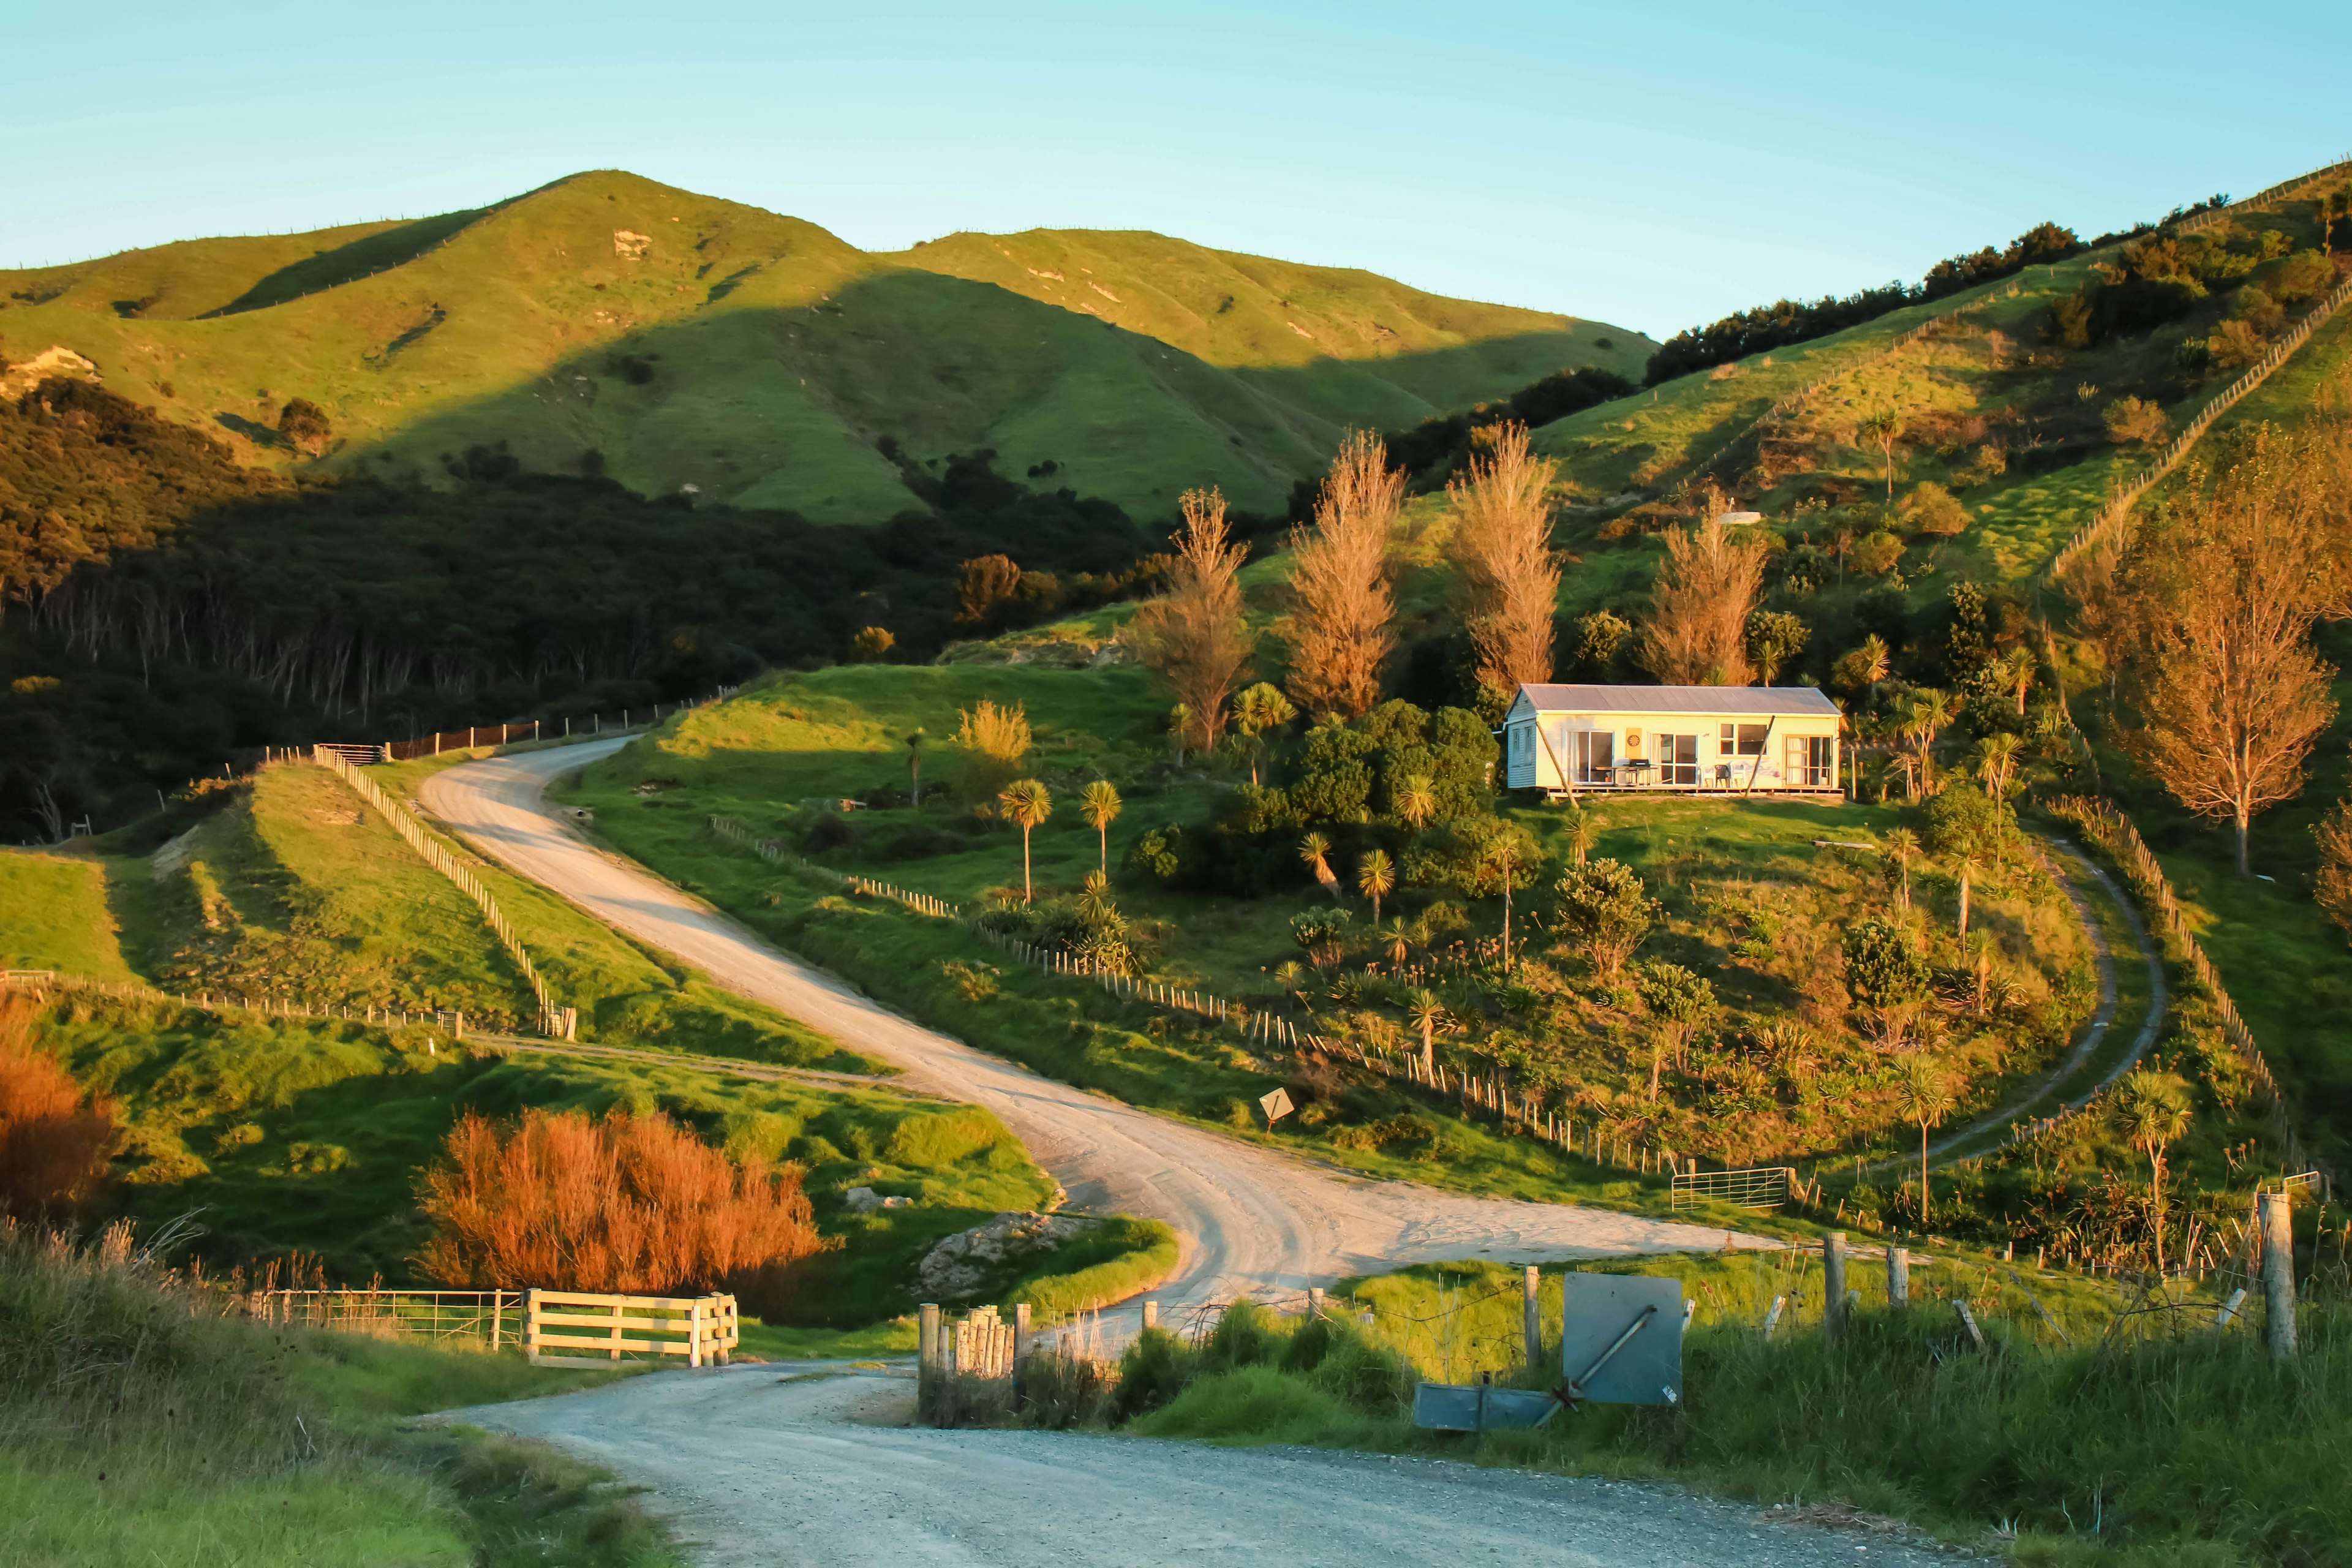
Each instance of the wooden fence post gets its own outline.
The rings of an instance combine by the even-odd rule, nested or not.
[[[1159,1326],[1159,1301],[1147,1299],[1141,1305],[1141,1327],[1146,1331],[1156,1330]]]
[[[2291,1202],[2286,1192],[2261,1194],[2262,1268],[2266,1307],[2266,1344],[2273,1360],[2293,1359],[2296,1352],[2295,1296]]]
[[[1824,1270],[1824,1295],[1822,1326],[1825,1339],[1834,1341],[1843,1326],[1846,1295],[1845,1258],[1846,1234],[1841,1230],[1825,1233],[1823,1256]]]
[[[1010,1373],[1013,1405],[1018,1408],[1023,1395],[1022,1363],[1029,1353],[1032,1327],[1032,1304],[1021,1301],[1013,1306],[1013,1316]]]
[[[1908,1248],[1888,1245],[1886,1256],[1888,1300],[1891,1308],[1900,1310],[1908,1307]]]
[[[919,1306],[919,1371],[925,1376],[935,1375],[939,1366],[940,1348],[940,1308],[936,1304],[926,1303]]]
[[[537,1364],[540,1353],[540,1289],[531,1287],[525,1292],[523,1335],[527,1357],[531,1363]]]
[[[1537,1265],[1527,1265],[1523,1272],[1523,1338],[1527,1364],[1531,1371],[1540,1371],[1542,1366],[1539,1297],[1539,1273]]]
[[[689,1310],[688,1367],[700,1368],[704,1363],[703,1350],[706,1330],[705,1317],[707,1298],[696,1298]]]

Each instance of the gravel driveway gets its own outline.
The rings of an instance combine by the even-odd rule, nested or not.
[[[818,1363],[651,1373],[592,1392],[448,1413],[439,1418],[551,1440],[642,1484],[699,1562],[719,1568],[929,1564],[1278,1564],[1282,1568],[1355,1568],[1472,1563],[1601,1565],[1926,1564],[1953,1558],[1893,1533],[1816,1527],[1759,1506],[1708,1499],[1670,1486],[1560,1478],[1452,1463],[1284,1447],[1242,1449],[1089,1434],[909,1428],[914,1386],[905,1375],[847,1373]]]

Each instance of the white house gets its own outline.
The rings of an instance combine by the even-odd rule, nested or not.
[[[1842,712],[1831,699],[1814,688],[1523,684],[1504,720],[1507,787],[1543,790],[1552,796],[1592,791],[1796,793],[1832,796],[1840,794]]]

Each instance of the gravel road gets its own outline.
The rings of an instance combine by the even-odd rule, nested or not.
[[[982,1105],[997,1114],[1081,1207],[1140,1214],[1170,1223],[1182,1244],[1178,1274],[1154,1295],[1175,1310],[1248,1294],[1283,1303],[1308,1286],[1412,1263],[1477,1258],[1524,1263],[1660,1250],[1719,1248],[1734,1238],[1723,1231],[1571,1205],[1476,1198],[1410,1184],[1360,1179],[1051,1080],[908,1019],[795,960],[630,861],[594,847],[545,809],[541,796],[549,779],[616,752],[619,741],[526,752],[449,769],[428,779],[421,794],[427,809],[480,849],[610,923],[705,972],[717,983],[783,1011],[845,1044],[905,1068],[915,1085]],[[1741,1236],[1736,1246],[1775,1245]]]
[[[912,1382],[878,1374],[824,1375],[816,1368],[786,1364],[648,1374],[592,1392],[448,1413],[439,1417],[554,1441],[643,1485],[699,1562],[716,1566],[1109,1563],[1127,1568],[1260,1563],[1288,1568],[1355,1568],[1479,1562],[1654,1568],[1664,1565],[1922,1564],[1953,1560],[1892,1533],[1813,1527],[1794,1512],[1705,1498],[1668,1486],[1561,1478],[1444,1462],[1285,1448],[1242,1449],[1078,1434],[911,1428]]]

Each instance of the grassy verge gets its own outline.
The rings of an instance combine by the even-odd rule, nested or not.
[[[68,975],[110,981],[129,981],[134,977],[121,952],[113,914],[109,906],[103,864],[91,858],[12,849],[0,851],[0,969],[51,969]]]
[[[561,1561],[603,1568],[651,1568],[681,1561],[663,1532],[599,1471],[529,1445],[460,1432],[402,1430],[403,1418],[425,1411],[584,1386],[610,1374],[532,1370],[518,1358],[257,1326],[223,1314],[226,1300],[115,1251],[72,1253],[14,1228],[0,1236],[0,1561],[86,1568],[122,1564],[491,1565]]]
[[[1532,1378],[1521,1370],[1517,1277],[1485,1265],[1445,1266],[1358,1282],[1322,1328],[1242,1312],[1196,1349],[1160,1335],[1129,1353],[1113,1416],[1142,1434],[1244,1444],[1280,1442],[1430,1454],[1569,1472],[1675,1479],[1763,1502],[1853,1505],[2032,1563],[2339,1562],[2352,1541],[2352,1497],[2333,1479],[2352,1435],[2352,1319],[2336,1288],[2305,1312],[2303,1357],[2273,1364],[2245,1321],[2229,1334],[2161,1332],[2161,1320],[2136,1318],[2103,1343],[2119,1299],[2083,1278],[2018,1271],[2073,1341],[2060,1341],[2002,1270],[1958,1254],[1915,1268],[1910,1309],[1890,1312],[1874,1267],[1856,1268],[1862,1309],[1833,1347],[1818,1333],[1818,1261],[1749,1256],[1645,1260],[1616,1268],[1677,1274],[1699,1307],[1685,1344],[1684,1403],[1675,1407],[1588,1406],[1534,1432],[1447,1436],[1411,1427],[1410,1388],[1418,1375],[1464,1383],[1488,1370],[1528,1386],[1557,1381],[1556,1367]],[[1976,1352],[1948,1302],[1970,1300],[1989,1342]],[[1759,1329],[1774,1295],[1792,1300],[1770,1340]],[[1545,1276],[1547,1334],[1559,1323],[1556,1276]],[[2212,1303],[2200,1300],[2188,1321],[2210,1322]]]

